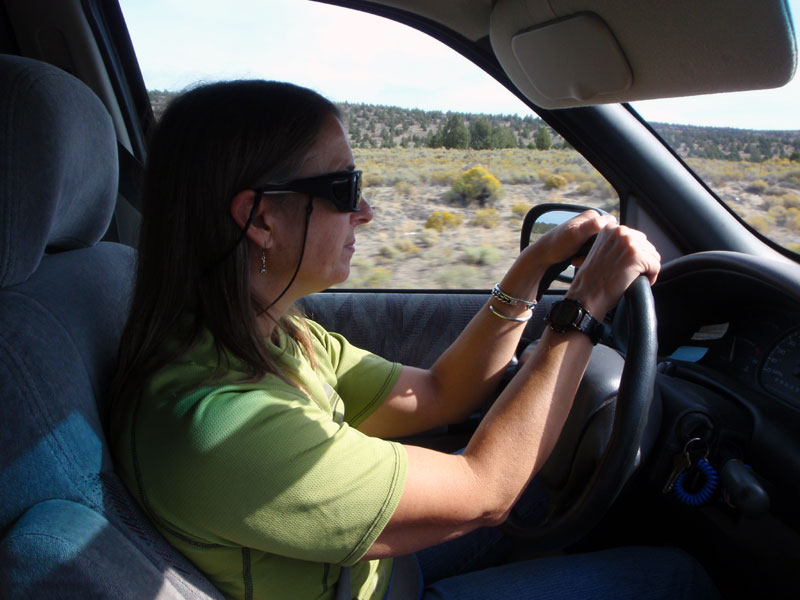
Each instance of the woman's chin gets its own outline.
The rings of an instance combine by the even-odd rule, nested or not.
[[[347,268],[340,271],[335,274],[329,278],[328,284],[325,289],[341,284],[345,282],[349,279],[350,273],[350,267],[348,263]]]

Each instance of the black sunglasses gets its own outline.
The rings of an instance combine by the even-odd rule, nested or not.
[[[255,189],[255,193],[265,195],[291,192],[308,194],[312,196],[326,198],[341,212],[359,212],[362,197],[361,192],[361,170],[348,170],[335,172],[307,178],[298,179],[282,184],[265,185]]]

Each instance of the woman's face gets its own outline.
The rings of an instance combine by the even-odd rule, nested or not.
[[[370,206],[363,199],[358,213],[340,212],[325,198],[314,198],[307,239],[301,266],[291,290],[294,297],[319,291],[346,280],[350,271],[350,262],[355,250],[355,228],[372,220],[373,214]],[[343,125],[333,115],[326,122],[317,141],[310,152],[297,176],[302,178],[355,168],[353,155]],[[308,197],[298,194],[287,203],[290,209],[283,212],[284,217],[275,232],[276,248],[268,254],[269,263],[279,260],[286,284],[296,269],[300,256]]]

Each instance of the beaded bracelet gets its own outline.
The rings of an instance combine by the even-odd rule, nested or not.
[[[512,305],[519,304],[524,305],[527,309],[532,310],[538,302],[534,301],[530,301],[513,297],[502,291],[497,283],[492,290],[491,296],[504,303]]]
[[[527,309],[530,311],[528,315],[524,317],[513,317],[503,314],[498,311],[492,306],[488,305],[489,310],[495,315],[500,318],[506,320],[516,322],[525,322],[529,321],[532,317],[533,313],[531,308]]]

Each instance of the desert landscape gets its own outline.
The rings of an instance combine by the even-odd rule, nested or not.
[[[357,244],[349,280],[338,287],[351,288],[432,288],[487,289],[500,279],[518,252],[522,219],[529,208],[544,202],[567,203],[618,211],[618,197],[602,177],[574,150],[541,151],[524,149],[471,151],[398,148],[394,149],[355,149],[357,165],[364,170],[365,196],[374,210],[374,222],[357,230]],[[690,159],[691,165],[740,216],[786,247],[800,248],[800,165],[787,160],[761,164],[750,172],[751,164],[736,165],[710,159]],[[497,198],[483,206],[476,202],[463,204],[450,198],[453,183],[462,172],[479,165],[499,181],[501,188]],[[434,216],[452,214],[449,225]],[[736,178],[727,172],[731,166],[738,169]]]
[[[560,136],[533,113],[525,116],[434,111],[357,103],[339,103],[339,108],[348,133],[358,168],[363,170],[364,194],[374,209],[374,222],[359,229],[350,278],[340,288],[487,289],[499,280],[518,252],[522,218],[533,205],[548,202],[576,204],[618,213],[619,197],[604,178]],[[800,254],[800,131],[772,131],[651,123],[652,127],[722,201],[755,230],[790,251]],[[149,94],[156,120],[177,92],[152,89]],[[478,169],[478,180],[468,182],[466,174]]]

